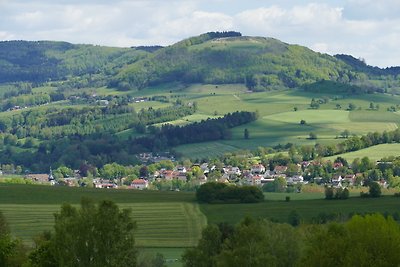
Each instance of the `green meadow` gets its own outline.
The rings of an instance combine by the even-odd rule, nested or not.
[[[290,90],[262,92],[250,92],[242,85],[194,85],[179,90],[176,94],[186,101],[196,101],[198,105],[198,111],[199,117],[192,115],[194,119],[173,121],[174,124],[183,124],[202,119],[208,116],[219,116],[231,112],[242,110],[258,112],[259,120],[232,129],[232,138],[227,140],[221,140],[203,143],[182,145],[175,148],[176,151],[187,157],[194,158],[203,158],[216,156],[239,149],[255,149],[261,146],[274,146],[279,144],[294,143],[299,145],[320,143],[327,144],[333,144],[342,141],[339,137],[344,130],[348,130],[351,134],[360,135],[376,131],[380,132],[396,130],[400,122],[400,113],[386,111],[389,107],[399,103],[400,97],[386,94],[342,95],[305,92],[301,90]],[[320,109],[309,109],[312,98],[325,100],[326,104],[320,104]],[[250,139],[244,140],[243,133],[245,128],[249,129]],[[369,110],[370,102],[379,106],[378,110]],[[317,140],[309,140],[310,131],[317,135]],[[357,107],[351,111],[347,109],[350,102]],[[301,120],[307,121],[305,125],[300,124]]]
[[[133,216],[137,223],[136,242],[141,252],[145,254],[162,253],[167,260],[167,266],[181,266],[180,257],[185,248],[195,246],[201,235],[202,229],[209,223],[227,222],[234,225],[239,222],[246,216],[251,216],[255,218],[267,218],[286,223],[290,212],[294,210],[298,213],[303,222],[309,222],[320,213],[348,215],[352,213],[381,212],[387,212],[392,214],[399,211],[400,198],[387,195],[377,199],[367,199],[354,196],[347,200],[324,200],[324,194],[320,192],[288,193],[265,193],[265,202],[253,204],[196,204],[193,192],[153,191],[142,191],[122,189],[98,189],[57,187],[33,185],[0,184],[0,209],[10,224],[12,233],[23,240],[26,244],[33,245],[32,238],[46,230],[52,230],[54,219],[54,213],[58,212],[62,203],[70,203],[77,206],[83,196],[96,200],[107,199],[115,201],[122,208],[131,208]],[[290,201],[285,201],[286,196],[290,196]]]
[[[194,193],[190,192],[158,191],[143,191],[123,189],[123,190],[57,187],[33,185],[0,184],[0,208],[9,223],[13,235],[20,238],[28,245],[32,245],[34,237],[46,230],[52,230],[54,219],[54,213],[59,211],[62,203],[70,203],[77,206],[83,196],[98,201],[104,199],[114,200],[122,208],[130,208],[137,224],[136,243],[142,252],[149,254],[162,253],[167,260],[167,266],[182,266],[179,260],[184,248],[196,245],[202,230],[208,224],[205,216],[200,210],[199,206],[194,200]]]
[[[383,158],[393,156],[395,157],[400,156],[400,144],[381,144],[379,145],[378,145],[367,148],[352,152],[336,155],[331,157],[327,157],[324,159],[333,161],[334,160],[339,156],[344,158],[348,161],[350,162],[354,160],[356,158],[360,158],[367,157],[375,161],[381,160]]]
[[[218,223],[223,222],[238,223],[246,216],[250,216],[256,218],[267,218],[282,222],[287,222],[289,215],[292,211],[296,211],[304,222],[310,222],[319,214],[336,214],[346,216],[355,213],[370,213],[379,212],[383,213],[387,212],[391,214],[399,212],[400,199],[392,196],[386,196],[376,199],[361,198],[357,197],[352,197],[347,200],[326,200],[321,198],[317,199],[307,196],[302,200],[298,200],[286,202],[284,198],[286,194],[282,194],[282,200],[266,201],[262,203],[250,204],[225,204],[201,205],[201,210],[207,217],[209,223]]]

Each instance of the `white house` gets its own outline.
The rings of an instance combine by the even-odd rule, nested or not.
[[[146,188],[148,188],[148,181],[144,179],[136,179],[131,182],[131,188],[142,190]]]
[[[256,174],[261,174],[265,173],[266,169],[262,164],[256,164],[252,166],[251,169],[251,173]]]

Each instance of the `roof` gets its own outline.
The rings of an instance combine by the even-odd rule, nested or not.
[[[146,180],[142,179],[136,179],[132,181],[131,184],[147,184],[148,182]]]

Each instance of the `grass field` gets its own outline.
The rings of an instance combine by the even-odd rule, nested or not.
[[[194,203],[189,203],[165,202],[163,203],[129,203],[119,204],[120,208],[131,208],[133,212],[133,216],[137,223],[136,242],[138,246],[145,247],[185,247],[194,246],[201,235],[201,230],[206,224],[206,218],[200,211],[198,205]],[[12,233],[27,243],[31,243],[33,237],[46,230],[51,230],[54,222],[53,214],[60,210],[60,205],[36,204],[0,204],[0,209],[7,219],[11,227]]]
[[[60,204],[65,203],[78,204],[83,196],[94,200],[95,201],[106,199],[111,200],[117,203],[145,203],[184,202],[193,203],[195,199],[194,193],[190,192],[161,191],[119,190],[100,189],[88,188],[54,187],[49,186],[29,185],[3,184],[0,183],[0,204],[7,204]]]
[[[400,144],[382,144],[378,145],[367,148],[352,152],[337,155],[330,157],[324,158],[327,160],[331,160],[331,161],[335,160],[338,156],[345,158],[346,160],[350,162],[357,158],[369,157],[370,159],[375,161],[380,160],[385,157],[394,156],[400,156]]]
[[[306,92],[299,90],[276,91],[253,93],[249,93],[243,85],[194,85],[178,91],[181,97],[187,101],[197,101],[199,110],[197,111],[204,116],[220,115],[238,110],[257,111],[260,116],[258,120],[232,129],[232,138],[228,140],[222,140],[197,144],[189,144],[176,147],[175,150],[187,157],[194,158],[201,158],[218,156],[224,153],[240,149],[255,149],[260,146],[272,147],[279,144],[294,143],[299,145],[320,143],[325,144],[332,144],[343,141],[337,138],[345,129],[353,134],[360,135],[376,131],[380,132],[395,130],[400,123],[400,114],[386,111],[389,106],[399,103],[400,97],[383,94],[351,95],[347,96],[331,94],[319,94]],[[319,110],[312,110],[309,106],[312,98],[319,99],[330,99],[326,104],[321,104]],[[245,127],[250,131],[250,139],[244,141],[243,134]],[[371,102],[380,106],[379,110],[368,110]],[[317,133],[318,140],[308,140],[310,132]],[[353,111],[346,110],[350,102],[358,107]],[[308,124],[300,125],[300,120],[305,120]],[[173,123],[181,124],[186,122],[177,121]],[[338,104],[341,108],[337,109]]]
[[[4,214],[10,225],[13,234],[21,238],[28,244],[32,244],[32,238],[43,231],[52,229],[54,220],[53,214],[59,211],[61,203],[68,202],[77,206],[82,196],[96,200],[105,199],[110,199],[118,203],[121,208],[131,208],[138,227],[136,237],[136,241],[141,252],[149,254],[162,253],[168,261],[166,265],[172,267],[181,266],[180,256],[186,247],[194,246],[201,235],[201,230],[209,223],[227,222],[233,224],[240,222],[244,216],[251,216],[255,218],[268,218],[283,222],[287,221],[289,213],[295,209],[304,222],[308,222],[320,213],[334,213],[346,215],[357,212],[361,213],[370,212],[399,212],[400,198],[386,196],[376,199],[363,199],[355,196],[354,191],[351,198],[347,200],[324,200],[324,195],[321,190],[301,193],[265,193],[266,201],[262,203],[250,204],[197,204],[194,200],[194,193],[124,190],[75,188],[26,185],[20,185],[0,184],[0,209]],[[290,197],[290,202],[285,201],[286,196]]]
[[[71,203],[77,206],[83,196],[96,200],[109,199],[118,203],[120,208],[131,208],[133,216],[137,223],[136,244],[144,251],[148,251],[152,253],[162,253],[168,261],[166,266],[181,266],[180,257],[185,247],[194,246],[200,237],[202,229],[206,226],[207,220],[199,208],[198,204],[194,202],[194,193],[167,191],[150,191],[99,189],[56,187],[32,185],[0,184],[0,208],[10,225],[13,234],[21,239],[27,244],[32,244],[32,238],[45,230],[52,230],[54,219],[53,214],[59,211],[62,203]]]
[[[252,204],[225,204],[201,205],[201,210],[207,217],[209,223],[229,222],[234,224],[240,222],[244,216],[251,216],[255,218],[268,218],[282,222],[287,222],[289,214],[293,210],[297,211],[301,218],[306,222],[311,220],[320,213],[333,213],[347,215],[351,213],[384,212],[394,213],[399,212],[400,198],[396,198],[392,196],[387,196],[376,199],[356,198],[351,198],[347,200],[332,200],[332,201],[321,199],[308,199],[285,202],[283,198],[286,194],[282,194],[282,200],[280,201],[266,201],[262,203]]]

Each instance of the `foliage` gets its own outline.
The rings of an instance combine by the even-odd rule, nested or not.
[[[348,222],[343,225],[333,223],[328,226],[314,229],[314,233],[309,236],[307,249],[302,258],[301,266],[396,266],[400,261],[399,255],[396,251],[400,248],[400,231],[398,223],[390,217],[386,219],[382,215],[376,214],[363,216],[356,215]]]
[[[110,201],[102,201],[97,205],[88,200],[82,200],[80,210],[68,204],[62,205],[60,213],[55,214],[54,236],[50,237],[50,248],[46,242],[37,249],[45,253],[50,252],[59,266],[136,266],[136,249],[134,243],[134,233],[136,225],[131,216],[131,211],[127,209],[120,210],[116,204]],[[45,257],[36,257],[37,260],[43,260]],[[42,267],[40,262],[35,263]]]
[[[264,196],[261,190],[254,186],[237,186],[227,185],[223,183],[210,182],[202,185],[200,187],[196,192],[196,197],[199,202],[212,203],[250,203],[261,202],[264,200]]]
[[[294,230],[290,225],[273,223],[263,220],[255,220],[250,218],[246,218],[225,236],[219,227],[210,225],[203,233],[203,236],[196,248],[187,250],[183,258],[184,266],[276,266],[295,266],[300,253],[299,241]]]
[[[369,196],[375,198],[382,196],[381,195],[381,187],[379,183],[375,182],[370,182],[369,185]]]
[[[336,199],[348,199],[349,197],[349,190],[346,188],[342,189],[344,188],[338,187],[340,188],[335,188],[331,186],[326,186],[325,189],[325,199],[329,200]]]
[[[0,210],[0,266],[18,267],[22,265],[26,260],[26,250],[22,243],[20,239],[14,239],[11,235],[8,225],[4,216]]]

